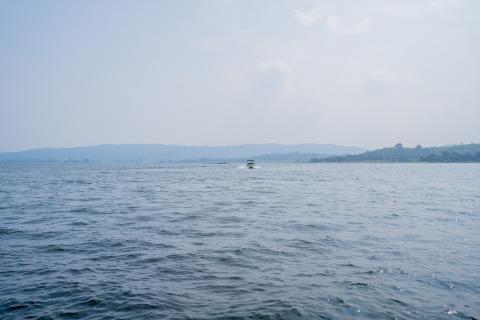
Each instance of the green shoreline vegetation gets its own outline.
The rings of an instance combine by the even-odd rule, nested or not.
[[[261,162],[296,163],[348,163],[352,162],[391,163],[480,163],[480,143],[462,144],[437,147],[423,147],[419,145],[410,149],[399,143],[394,146],[370,151],[362,148],[331,145],[280,145],[274,144],[213,147],[196,147],[165,145],[103,145],[87,147],[35,149],[17,152],[0,153],[0,164],[88,164],[111,163],[211,163],[244,162],[248,159],[254,159]]]
[[[334,163],[357,162],[419,162],[442,163],[469,163],[480,162],[480,144],[476,143],[455,145],[438,147],[429,147],[425,148],[419,145],[412,148],[404,147],[400,142],[393,147],[384,148],[353,155],[337,156],[322,158],[314,158],[309,161],[313,163]]]

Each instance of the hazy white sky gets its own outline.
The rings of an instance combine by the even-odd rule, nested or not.
[[[480,142],[480,0],[428,0],[234,1],[117,1],[24,1],[6,0],[0,2],[0,150],[5,151],[48,146],[60,147],[109,143],[146,143],[214,145],[274,142],[283,143],[333,143],[373,148],[396,143],[431,145]]]

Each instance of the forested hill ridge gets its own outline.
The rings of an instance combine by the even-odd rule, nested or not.
[[[62,163],[93,162],[130,162],[134,163],[145,162],[167,162],[200,161],[241,159],[251,158],[274,161],[308,161],[312,158],[318,158],[351,154],[356,154],[366,151],[364,148],[325,144],[307,144],[287,145],[270,143],[270,144],[239,145],[233,146],[190,146],[149,144],[103,145],[68,148],[46,148],[6,153],[0,153],[0,163]]]
[[[455,145],[438,147],[423,147],[419,145],[412,148],[404,147],[400,142],[393,147],[374,150],[354,155],[336,156],[320,159],[311,159],[311,162],[480,162],[480,144],[476,143]]]

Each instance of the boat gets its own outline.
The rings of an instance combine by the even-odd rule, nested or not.
[[[253,160],[247,160],[246,165],[248,169],[254,169],[255,167],[255,161]]]

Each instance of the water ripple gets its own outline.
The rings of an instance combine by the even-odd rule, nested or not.
[[[0,166],[0,319],[369,319],[480,319],[480,200],[480,166],[476,164],[268,164],[257,170],[240,170],[237,165],[50,165]]]

